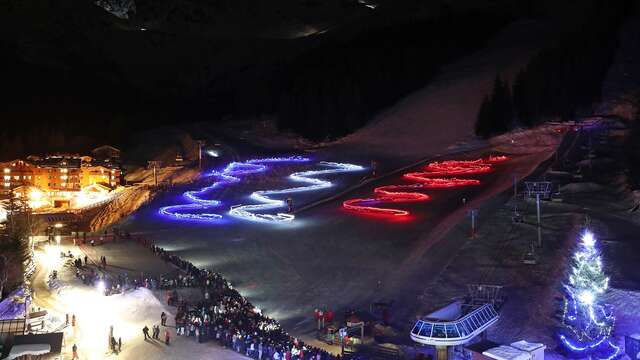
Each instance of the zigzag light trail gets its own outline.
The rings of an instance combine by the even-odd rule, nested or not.
[[[216,221],[221,219],[222,215],[214,213],[202,212],[197,212],[217,207],[221,205],[221,201],[213,199],[205,199],[203,196],[213,190],[241,181],[240,176],[264,172],[268,170],[267,164],[274,163],[293,163],[310,162],[309,158],[297,156],[280,157],[256,159],[248,160],[244,162],[234,162],[230,163],[221,171],[213,171],[205,176],[220,178],[210,185],[197,190],[188,191],[183,194],[191,203],[185,204],[166,206],[159,209],[160,214],[176,219],[183,220]]]
[[[479,185],[480,181],[476,179],[443,178],[447,176],[460,176],[480,174],[490,172],[493,164],[499,163],[509,159],[505,156],[490,156],[489,158],[469,161],[452,161],[435,162],[428,164],[423,172],[415,172],[404,174],[403,178],[417,182],[419,184],[397,185],[388,185],[374,188],[375,198],[359,198],[343,201],[343,207],[348,210],[368,214],[390,216],[408,216],[411,212],[404,210],[377,207],[372,205],[386,203],[403,203],[427,201],[431,199],[429,195],[418,192],[407,192],[407,190],[417,191],[427,189],[444,189],[464,186]]]
[[[361,166],[343,163],[327,162],[320,162],[319,165],[330,167],[333,169],[321,170],[314,170],[292,173],[288,178],[294,181],[306,183],[311,185],[305,186],[273,190],[263,190],[252,192],[250,198],[262,204],[233,206],[229,212],[230,215],[247,220],[253,221],[278,223],[289,222],[295,219],[294,214],[282,213],[273,214],[255,213],[259,211],[265,211],[285,207],[287,203],[283,200],[274,199],[268,196],[321,190],[334,186],[330,181],[319,179],[314,177],[321,175],[333,174],[360,171],[365,169]]]

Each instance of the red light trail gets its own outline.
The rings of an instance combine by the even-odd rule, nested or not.
[[[485,159],[484,161],[491,164],[495,164],[503,162],[509,160],[509,157],[504,155],[498,155],[496,156],[490,155],[489,158]]]
[[[431,198],[429,195],[421,193],[398,191],[401,190],[419,190],[424,188],[421,184],[415,184],[411,185],[391,185],[374,188],[375,198],[363,199],[351,199],[343,202],[343,207],[349,210],[372,214],[399,216],[404,216],[409,215],[408,211],[403,210],[382,208],[366,205],[366,203],[401,203],[427,201]]]
[[[395,216],[408,216],[410,211],[377,207],[372,205],[386,203],[403,203],[427,201],[431,199],[429,195],[418,192],[407,192],[428,189],[443,189],[481,184],[478,179],[443,178],[447,176],[460,176],[481,174],[490,172],[493,164],[503,162],[510,159],[506,156],[491,156],[486,159],[470,160],[453,160],[429,163],[425,168],[425,172],[413,172],[404,174],[402,178],[417,182],[417,184],[397,185],[388,185],[374,188],[374,198],[359,198],[343,201],[343,208],[352,211],[369,214]]]

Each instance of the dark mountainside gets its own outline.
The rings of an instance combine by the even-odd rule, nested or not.
[[[3,122],[0,155],[4,159],[51,150],[82,151],[100,142],[126,147],[130,133],[160,126],[191,122],[275,115],[281,128],[292,129],[311,139],[335,138],[353,131],[365,124],[374,114],[426,84],[442,65],[482,47],[488,38],[510,22],[525,18],[552,17],[562,21],[573,18],[573,8],[602,1],[530,2],[514,11],[509,1],[464,2],[380,1],[375,11],[351,0],[261,1],[155,1],[141,0],[136,3],[137,12],[126,19],[117,18],[88,0],[49,1],[33,0],[9,0],[0,3],[2,89],[0,111]]]
[[[631,5],[631,1],[619,1],[613,4],[598,4],[590,9],[585,9],[583,23],[575,30],[557,37],[555,41],[531,58],[527,66],[517,74],[512,86],[498,76],[495,81],[491,95],[485,98],[478,112],[475,133],[486,138],[511,130],[514,126],[532,127],[548,120],[573,120],[579,112],[590,114],[594,110],[591,108],[601,100],[603,83],[617,51],[621,26],[626,18],[634,9]]]

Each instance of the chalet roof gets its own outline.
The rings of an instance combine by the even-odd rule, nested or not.
[[[90,185],[83,188],[82,190],[85,191],[96,192],[101,193],[110,192],[112,189],[109,187],[100,183],[95,183]]]
[[[101,151],[106,150],[108,150],[120,153],[120,150],[112,146],[108,145],[103,145],[98,147],[97,147],[92,150],[92,153]]]
[[[88,166],[93,167],[103,167],[107,169],[120,169],[120,165],[119,163],[106,160],[93,159],[88,165]]]
[[[37,187],[30,185],[21,185],[11,189],[15,192],[19,192],[23,190],[26,192],[27,191],[35,188],[36,190],[37,188]]]
[[[81,164],[81,160],[78,158],[51,157],[50,157],[48,157],[36,162],[37,166],[41,167],[64,168],[80,168]]]
[[[2,162],[0,162],[0,167],[9,167],[16,163],[21,161],[22,162],[26,165],[32,165],[32,162],[28,160],[18,159],[14,159],[14,160]]]
[[[53,332],[55,333],[37,334],[19,335],[14,337],[14,346],[18,345],[37,344],[49,344],[51,348],[51,353],[61,353],[62,348],[63,333],[59,332]]]

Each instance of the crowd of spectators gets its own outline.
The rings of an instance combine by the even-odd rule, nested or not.
[[[147,287],[145,288],[167,290],[169,294],[167,301],[169,305],[178,307],[175,319],[177,336],[193,337],[197,342],[215,341],[224,347],[229,348],[246,356],[260,360],[266,359],[281,360],[341,360],[341,356],[331,354],[321,349],[308,345],[285,332],[277,321],[264,315],[235,289],[219,273],[198,268],[191,263],[154,245],[146,239],[132,236],[129,233],[114,235],[114,239],[119,238],[134,240],[147,247],[157,256],[177,267],[178,271],[158,277],[142,274],[138,277],[129,278],[126,274],[111,278],[104,277],[99,280],[106,282],[106,295],[128,288]],[[202,291],[203,299],[195,304],[179,298],[177,288],[197,288]],[[86,278],[93,283],[100,276],[91,270],[93,275]],[[81,267],[82,261],[76,266]]]
[[[308,345],[286,333],[277,321],[264,315],[235,289],[218,273],[207,270],[199,269],[189,262],[154,245],[149,245],[154,254],[179,268],[181,272],[172,277],[163,276],[159,282],[161,289],[175,289],[167,301],[178,308],[175,320],[178,335],[194,337],[198,342],[215,341],[224,346],[254,359],[293,360],[340,360],[340,356],[333,355],[321,349]],[[203,291],[203,300],[197,303],[189,303],[184,300],[178,300],[176,291],[177,287],[197,287]]]

